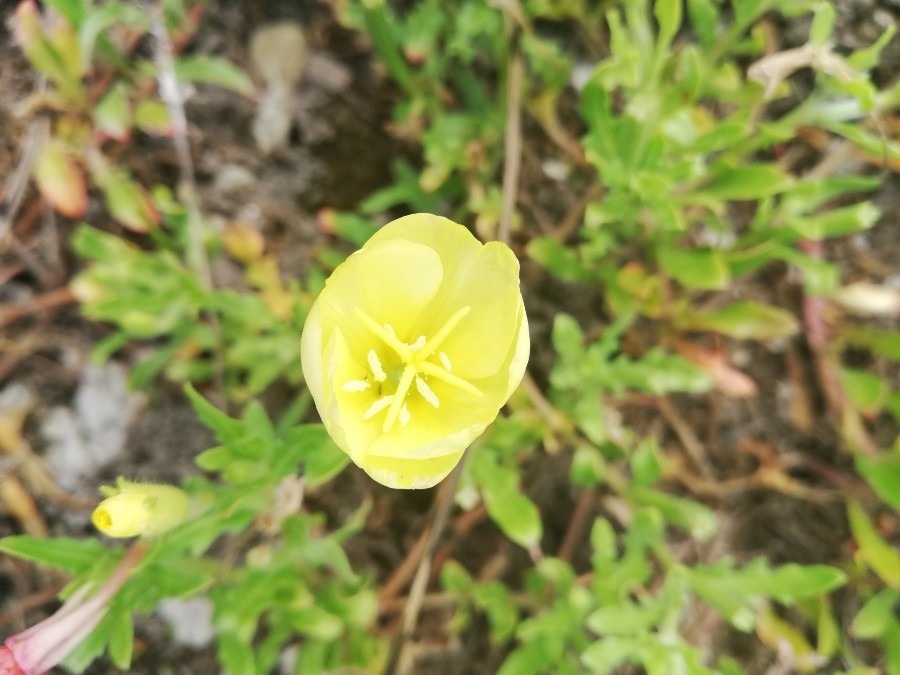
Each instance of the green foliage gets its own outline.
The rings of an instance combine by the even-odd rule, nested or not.
[[[572,227],[515,233],[532,265],[576,289],[598,289],[603,301],[577,318],[560,309],[553,317],[546,392],[518,400],[471,449],[455,498],[464,509],[480,504],[506,540],[526,550],[532,562],[514,579],[479,579],[452,558],[440,567],[441,585],[454,601],[453,629],[465,635],[483,614],[504,675],[615,672],[629,666],[655,673],[743,673],[725,656],[715,663],[689,636],[695,612],[711,609],[733,628],[782,653],[789,644],[798,671],[843,661],[853,673],[865,668],[831,609],[830,594],[841,587],[860,600],[848,634],[883,645],[886,672],[900,671],[900,555],[881,529],[872,504],[846,504],[856,558],[837,567],[723,559],[704,564],[682,553],[684,539],[702,543],[720,534],[714,504],[696,498],[694,468],[683,468],[654,425],[634,424],[622,412],[630,405],[661,411],[668,397],[729,396],[737,370],[705,346],[749,340],[777,345],[810,328],[785,297],[742,292],[769,270],[790,267],[807,301],[837,297],[842,270],[820,253],[818,242],[869,230],[881,215],[867,196],[880,185],[880,176],[802,174],[789,160],[790,143],[818,133],[876,164],[900,160],[900,146],[871,123],[900,103],[900,86],[879,91],[868,77],[895,31],[846,56],[831,49],[836,14],[831,3],[812,0],[780,6],[770,0],[641,0],[619,3],[531,0],[521,3],[423,0],[402,14],[383,0],[339,2],[346,25],[365,31],[399,93],[392,128],[421,151],[422,166],[395,158],[391,183],[362,200],[356,212],[321,212],[322,229],[358,247],[375,232],[374,218],[390,210],[446,213],[492,238],[500,218],[507,87],[514,58],[524,61],[523,108],[565,176],[552,190],[585,191],[584,217]],[[164,136],[172,132],[169,106],[155,94],[160,65],[129,48],[152,28],[145,8],[118,1],[47,0],[60,19],[52,32],[31,2],[20,5],[15,20],[24,56],[50,82],[44,105],[53,109],[52,140],[43,148],[33,171],[40,194],[62,215],[82,219],[93,186],[111,218],[133,232],[128,239],[82,223],[70,243],[87,265],[72,284],[85,316],[110,325],[110,335],[93,350],[99,360],[134,344],[150,345],[131,374],[134,386],[150,387],[160,376],[185,385],[186,398],[218,444],[194,458],[205,476],[184,481],[193,505],[189,521],[155,541],[96,629],[66,661],[78,673],[105,650],[119,669],[130,669],[134,640],[133,613],[150,613],[163,598],[205,595],[213,602],[219,661],[231,673],[270,673],[286,649],[296,649],[296,672],[379,672],[388,662],[374,579],[352,568],[343,544],[364,526],[369,501],[335,524],[302,503],[305,495],[334,488],[330,481],[350,463],[319,423],[305,423],[311,400],[301,383],[299,336],[311,301],[345,253],[324,247],[306,279],[282,283],[276,260],[255,230],[214,231],[167,186],[149,186],[116,161],[115,147],[137,133]],[[883,450],[855,442],[863,420],[900,414],[900,396],[887,376],[841,362],[845,346],[896,362],[898,334],[879,325],[828,315],[832,331],[816,350],[817,365],[833,375],[845,408],[835,424],[861,477],[887,506],[900,510],[899,447]],[[602,495],[604,515],[587,520],[581,560],[548,554],[547,505],[522,476],[543,448],[567,466],[572,498]],[[65,595],[108,576],[122,554],[91,540],[14,538],[0,540],[0,551],[73,574]],[[208,83],[248,95],[253,88],[245,72],[218,58],[178,53],[173,70],[180,82]],[[760,21],[774,11],[811,20],[805,63],[785,66]],[[242,290],[215,287],[203,271],[203,260],[226,253],[243,271]],[[812,68],[816,85],[801,102],[776,115],[769,103],[790,93],[789,75],[800,66]],[[298,392],[280,419],[273,419],[257,397],[278,380]],[[189,35],[191,2],[165,1],[165,28]],[[198,393],[209,385],[238,415],[227,414]],[[572,76],[586,52],[593,55],[586,82]],[[577,35],[586,45],[574,45],[559,35]]]

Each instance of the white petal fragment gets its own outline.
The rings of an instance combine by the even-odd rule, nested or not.
[[[452,371],[452,365],[448,356],[444,351],[439,351],[439,359],[443,367],[448,371]]]
[[[434,407],[439,409],[440,403],[436,395],[424,379],[417,376],[416,379],[416,387],[421,396]]]
[[[399,413],[399,421],[403,427],[407,426],[411,419],[411,415],[405,402]]]
[[[363,416],[363,420],[368,420],[372,418],[381,411],[389,406],[394,399],[394,395],[389,395],[381,398],[372,403]]]
[[[378,357],[378,356],[374,349],[370,349],[367,356],[368,363],[376,381],[381,382],[385,381],[387,376]]]
[[[365,380],[349,380],[342,385],[342,390],[349,392],[360,392],[364,391],[370,387],[370,383]]]

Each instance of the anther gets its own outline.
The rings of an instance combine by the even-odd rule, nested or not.
[[[368,363],[374,377],[377,382],[381,382],[385,381],[387,376],[382,366],[377,354],[374,349],[370,349],[367,356]]]
[[[349,380],[342,385],[342,390],[349,392],[360,392],[364,391],[370,387],[370,383],[365,380]]]
[[[424,379],[417,376],[415,377],[416,387],[418,391],[426,401],[436,408],[440,408],[440,402],[436,395]]]

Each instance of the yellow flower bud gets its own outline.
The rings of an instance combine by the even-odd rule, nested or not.
[[[416,214],[396,220],[379,230],[363,247],[335,270],[309,313],[301,340],[303,373],[324,425],[338,446],[374,479],[393,488],[425,488],[435,485],[455,467],[467,446],[491,423],[523,377],[530,346],[527,321],[519,284],[519,264],[511,249],[499,242],[482,245],[464,226],[431,214]]]
[[[155,536],[163,533],[182,523],[188,515],[188,497],[182,490],[173,486],[135,483],[119,477],[116,487],[104,487],[100,489],[107,498],[98,505],[92,516],[92,522],[98,530],[111,537],[122,538],[137,536]]]

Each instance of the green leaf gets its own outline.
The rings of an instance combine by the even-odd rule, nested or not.
[[[688,288],[714,290],[727,288],[731,280],[730,271],[723,252],[718,250],[698,248],[684,249],[663,245],[658,248],[659,263],[669,275]]]
[[[207,56],[187,56],[175,58],[174,68],[176,77],[180,82],[198,82],[216,85],[229,89],[244,95],[250,95],[253,90],[253,85],[246,73],[236,66],[219,57]]]
[[[549,237],[538,237],[531,240],[526,248],[527,255],[556,276],[566,281],[579,282],[588,282],[594,280],[596,276],[592,269],[582,261],[574,248],[568,247]]]
[[[884,635],[891,625],[897,623],[895,611],[900,597],[900,592],[893,589],[883,589],[878,593],[867,600],[854,619],[850,627],[851,634],[858,639],[876,639]]]
[[[487,512],[509,539],[527,549],[535,547],[539,544],[542,534],[542,525],[539,513],[534,503],[520,492],[494,491],[487,489],[483,491]]]
[[[220,633],[218,643],[218,655],[223,667],[230,673],[255,673],[254,654],[249,645],[245,643],[236,635],[232,633]]]
[[[827,211],[810,217],[789,219],[789,223],[792,229],[806,239],[817,240],[850,234],[869,229],[874,226],[880,216],[880,209],[871,202],[864,202],[859,204]]]
[[[108,649],[110,657],[116,667],[122,671],[129,671],[131,663],[134,641],[134,634],[131,610],[120,603],[114,602],[110,612],[110,628]]]
[[[690,330],[712,330],[734,338],[763,340],[794,335],[799,328],[794,316],[785,310],[751,301],[740,301],[717,310],[683,315],[676,320],[680,328]]]
[[[140,6],[127,3],[108,2],[103,5],[92,5],[84,17],[78,32],[81,61],[86,67],[91,63],[95,46],[100,36],[115,24],[120,24],[126,27],[144,31],[149,25],[150,14]]]
[[[880,537],[871,521],[860,505],[851,501],[848,505],[848,516],[851,530],[859,548],[857,555],[889,586],[893,588],[900,588],[900,553],[889,545]]]
[[[591,673],[602,674],[616,672],[615,668],[626,662],[635,662],[643,651],[641,642],[635,638],[617,637],[605,637],[595,642],[582,652],[580,660]]]
[[[667,47],[677,33],[682,23],[682,0],[657,0],[654,4],[654,12],[659,28],[657,48]]]
[[[719,18],[719,12],[715,2],[711,0],[688,0],[687,8],[690,19],[690,25],[704,49],[709,49],[715,44]]]
[[[642,605],[626,602],[622,604],[602,607],[596,610],[587,617],[585,624],[594,632],[601,635],[612,635],[625,637],[632,635],[646,632],[660,623],[665,615],[665,606],[660,603],[652,601],[648,604]]]
[[[819,2],[814,9],[814,16],[810,30],[809,43],[816,46],[821,47],[825,46],[830,39],[834,28],[836,13],[833,5],[829,2]]]
[[[866,327],[857,326],[844,329],[843,335],[850,343],[867,348],[876,355],[900,361],[900,331],[884,331]]]
[[[349,456],[338,447],[321,424],[300,425],[291,430],[286,439],[286,444],[291,451],[303,465],[303,475],[312,487],[326,483],[343,470],[350,461]]]
[[[84,0],[43,0],[44,5],[51,7],[68,20],[74,27],[78,28],[83,18],[85,11]]]
[[[169,110],[165,103],[158,100],[148,99],[139,102],[135,108],[134,117],[135,124],[143,131],[147,133],[164,136],[170,134],[172,130],[170,115]]]
[[[636,483],[644,487],[648,487],[654,484],[661,476],[663,468],[656,439],[652,437],[647,437],[637,447],[631,457],[630,466]]]
[[[707,507],[697,502],[636,485],[628,487],[628,495],[639,504],[656,508],[667,521],[690,532],[692,536],[701,541],[709,539],[717,531],[717,520],[715,514]]]
[[[890,393],[890,388],[885,380],[870,372],[842,367],[839,372],[841,386],[850,402],[858,411],[866,415],[878,414]]]
[[[111,138],[121,141],[126,140],[130,131],[131,116],[128,87],[122,82],[118,82],[108,90],[95,107],[93,112],[94,122],[98,130]]]
[[[98,541],[93,539],[76,540],[65,538],[41,539],[25,535],[18,535],[0,539],[0,551],[35,562],[63,569],[75,575],[90,570],[97,562],[112,554]]]
[[[783,192],[791,186],[792,180],[775,164],[755,164],[721,171],[711,184],[698,190],[698,194],[725,200],[755,200]]]
[[[846,581],[846,574],[835,568],[823,565],[811,565],[785,564],[746,582],[748,589],[774,599],[785,605],[789,605],[806,598],[815,597],[833,590],[843,585]]]
[[[214,433],[221,443],[227,443],[241,438],[244,434],[243,426],[241,422],[232,418],[211,404],[196,391],[189,382],[184,389],[193,409],[202,423]]]
[[[900,510],[900,453],[892,452],[876,457],[868,457],[858,453],[855,458],[856,468],[868,482],[872,488],[880,498],[895,509]]]

